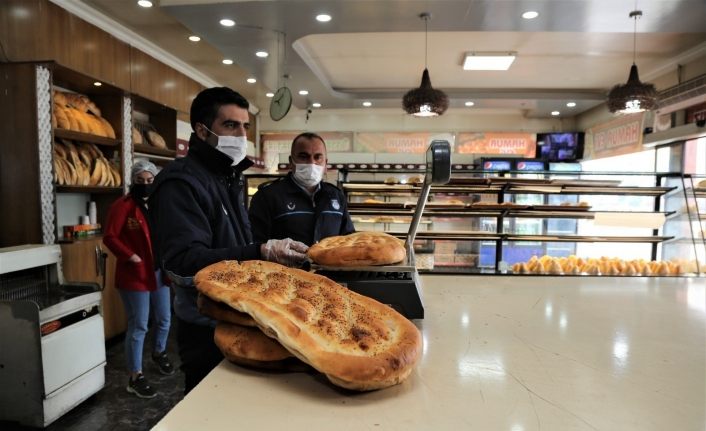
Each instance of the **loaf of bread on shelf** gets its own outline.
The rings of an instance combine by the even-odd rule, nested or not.
[[[106,119],[102,117],[97,117],[100,122],[103,128],[104,132],[104,136],[105,136],[112,139],[116,139],[116,135],[114,130],[112,126]]]
[[[161,135],[160,135],[156,132],[151,130],[147,130],[147,137],[149,144],[157,148],[163,149],[167,149],[167,147],[166,143]]]
[[[56,118],[57,122],[57,127],[64,129],[70,130],[71,124],[68,118],[64,107],[54,103],[53,109],[53,113]]]
[[[132,126],[131,131],[131,137],[133,145],[142,145],[143,143],[143,139],[142,135],[139,131],[135,126]]]
[[[395,177],[389,177],[384,180],[385,185],[386,184],[391,185],[397,184],[399,183],[399,179]]]

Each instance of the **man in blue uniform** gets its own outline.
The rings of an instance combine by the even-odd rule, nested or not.
[[[271,239],[291,238],[310,246],[326,237],[353,233],[354,229],[347,207],[346,198],[339,188],[322,180],[326,170],[327,159],[325,142],[318,134],[306,132],[299,135],[292,141],[289,174],[285,177],[263,185],[253,197],[250,206],[249,213],[254,240],[262,242]]]
[[[185,375],[186,394],[224,358],[212,340],[216,321],[199,314],[196,303],[197,293],[192,280],[196,272],[213,263],[223,260],[267,260],[298,267],[306,258],[307,246],[287,238],[264,241],[253,240],[242,194],[244,183],[242,172],[253,164],[245,157],[247,146],[246,131],[249,127],[248,101],[232,89],[222,87],[203,90],[192,102],[190,116],[192,132],[187,156],[172,162],[156,177],[149,200],[154,256],[162,269],[169,277],[175,290],[174,308],[181,368]]]

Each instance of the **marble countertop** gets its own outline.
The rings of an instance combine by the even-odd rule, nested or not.
[[[303,373],[272,373],[255,371],[223,362],[153,428],[159,430],[285,429],[290,430],[503,430],[512,431],[555,430],[703,430],[706,426],[706,282],[705,278],[498,277],[422,276],[426,318],[415,322],[423,334],[424,350],[417,367],[403,384],[374,392],[354,393],[338,389],[321,376]]]

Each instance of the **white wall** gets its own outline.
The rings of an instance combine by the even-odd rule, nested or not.
[[[461,131],[476,132],[531,132],[574,131],[575,125],[574,119],[560,119],[556,118],[544,119],[524,118],[520,112],[514,112],[495,110],[483,110],[471,108],[463,109],[449,109],[444,115],[434,118],[417,118],[404,113],[401,109],[386,108],[346,109],[314,109],[307,123],[305,111],[293,108],[287,116],[278,122],[271,120],[268,115],[260,115],[260,129],[262,133],[307,130],[320,132],[335,131],[376,132],[457,132]]]

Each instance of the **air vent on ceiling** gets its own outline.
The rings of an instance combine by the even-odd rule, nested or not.
[[[685,108],[692,105],[703,102],[706,98],[706,73],[697,77],[659,92],[658,96],[659,100],[659,106],[658,113],[662,114]]]

